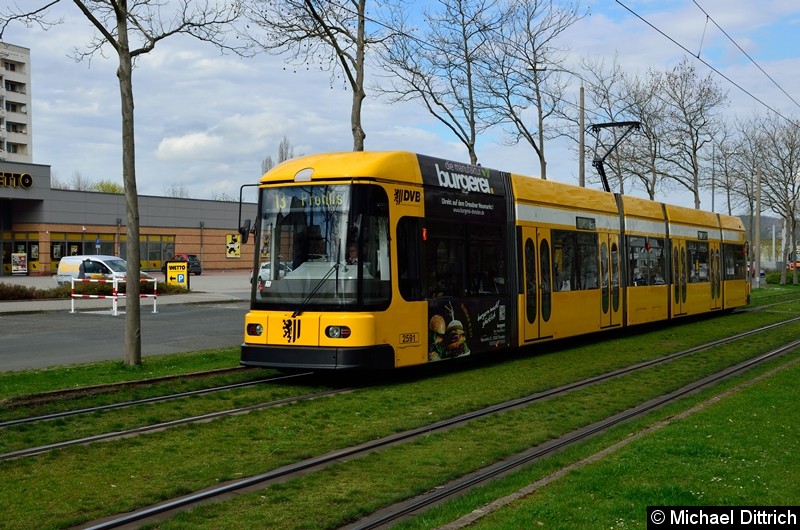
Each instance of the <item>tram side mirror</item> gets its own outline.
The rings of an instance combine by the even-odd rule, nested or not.
[[[241,236],[241,244],[246,244],[248,240],[250,232],[251,224],[251,219],[246,219],[244,223],[238,230]]]

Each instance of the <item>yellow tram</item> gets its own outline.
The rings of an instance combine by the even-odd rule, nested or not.
[[[251,306],[245,320],[241,359],[243,365],[295,369],[394,368],[493,352],[554,339],[739,307],[748,303],[745,231],[738,218],[522,176],[408,152],[350,152],[309,156],[283,162],[264,175],[259,183],[258,218],[240,228],[245,241],[252,232],[256,246]]]

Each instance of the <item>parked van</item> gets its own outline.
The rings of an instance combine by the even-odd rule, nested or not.
[[[125,278],[127,274],[127,265],[126,261],[116,256],[100,255],[78,255],[76,256],[67,256],[62,258],[59,263],[56,276],[56,281],[58,285],[70,284],[72,279],[100,279]],[[152,278],[142,271],[141,278]]]

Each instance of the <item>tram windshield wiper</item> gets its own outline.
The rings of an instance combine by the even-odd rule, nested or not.
[[[330,270],[318,281],[314,288],[306,297],[297,309],[292,313],[292,318],[295,318],[301,314],[304,310],[308,303],[314,296],[328,278],[335,272],[338,274],[339,263],[334,263]]]

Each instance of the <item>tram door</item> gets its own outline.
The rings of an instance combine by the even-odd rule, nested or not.
[[[722,279],[720,242],[711,242],[709,250],[709,279],[711,284],[710,288],[711,292],[711,300],[710,309],[714,310],[722,308]]]
[[[686,244],[686,240],[672,240],[671,277],[671,310],[672,316],[676,316],[686,314],[685,306],[687,301],[688,261]]]
[[[541,228],[531,228],[525,227],[522,231],[522,239],[525,289],[523,307],[521,311],[524,331],[523,336],[525,342],[533,341],[553,335],[550,319],[552,310],[552,268],[550,230]]]
[[[615,234],[600,234],[601,291],[601,327],[611,327],[621,325],[620,265],[619,254],[619,236]]]

